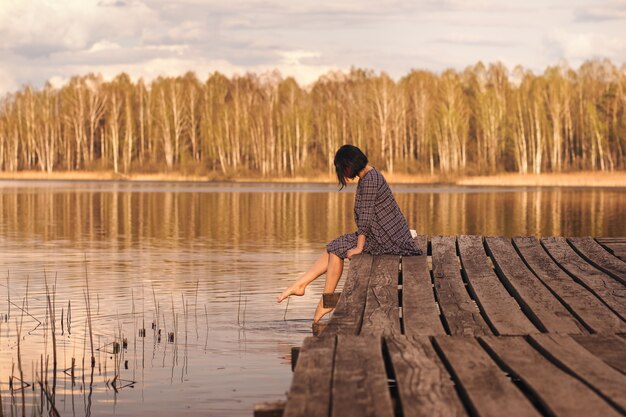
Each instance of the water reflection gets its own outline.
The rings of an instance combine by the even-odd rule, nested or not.
[[[89,246],[105,241],[115,241],[120,248],[148,243],[165,247],[192,245],[200,241],[216,247],[249,249],[262,242],[275,248],[292,250],[329,240],[339,234],[353,229],[352,211],[353,197],[352,191],[337,193],[332,186],[287,187],[262,184],[234,187],[223,193],[223,186],[166,184],[158,186],[138,184],[103,185],[88,183],[77,186],[44,186],[16,183],[0,188],[0,224],[2,236],[20,240],[69,241],[74,248],[77,243]],[[397,199],[411,226],[423,234],[544,235],[568,235],[620,236],[626,234],[626,221],[620,210],[626,202],[626,191],[611,189],[530,189],[514,190],[397,186],[395,190]]]
[[[5,276],[0,283],[0,414],[9,415],[53,415],[52,402],[61,415],[221,415],[250,415],[253,403],[283,398],[291,377],[289,362],[290,346],[298,346],[310,331],[310,320],[324,282],[314,282],[306,297],[291,300],[288,311],[273,302],[277,291],[311,263],[327,241],[354,228],[352,216],[353,188],[339,194],[333,185],[307,184],[171,184],[0,182],[0,270]],[[626,236],[625,191],[578,189],[499,189],[395,186],[396,197],[411,226],[423,234],[566,235]],[[93,333],[90,338],[86,298],[87,281],[89,285]],[[57,366],[54,370],[52,323],[56,326]],[[89,365],[93,338],[95,366]],[[49,304],[45,282],[54,296]],[[21,389],[19,378],[31,385]]]

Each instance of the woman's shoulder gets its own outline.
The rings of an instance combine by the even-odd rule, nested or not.
[[[384,177],[380,171],[376,168],[372,167],[369,172],[365,175],[363,179],[365,179],[369,177],[369,181],[375,182],[378,184],[386,183],[386,181]]]
[[[365,174],[359,181],[358,186],[371,188],[374,187],[378,188],[381,184],[385,183],[385,180],[381,173],[374,167],[371,167],[371,169],[365,173]]]

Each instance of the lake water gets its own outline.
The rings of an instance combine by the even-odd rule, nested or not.
[[[354,187],[338,193],[336,186],[321,184],[234,184],[0,181],[0,285],[0,415],[36,415],[49,415],[51,399],[60,415],[85,416],[184,415],[251,416],[254,403],[284,398],[291,380],[290,347],[300,345],[311,329],[311,318],[323,286],[322,278],[312,284],[306,296],[278,305],[273,298],[320,254],[328,240],[355,229],[352,213]],[[626,236],[626,189],[522,188],[481,188],[397,185],[392,187],[400,206],[412,227],[422,234]],[[89,366],[93,339],[95,367]],[[53,341],[50,316],[54,315],[55,328]],[[91,327],[88,320],[87,299],[90,303]],[[56,373],[52,361],[56,343]],[[20,374],[27,386],[20,390]]]

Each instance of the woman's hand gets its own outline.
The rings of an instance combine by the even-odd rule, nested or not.
[[[346,256],[349,260],[350,259],[352,258],[352,256],[362,253],[362,249],[356,248],[354,248],[347,251]]]
[[[346,256],[349,260],[353,256],[362,253],[363,249],[365,246],[366,236],[362,234],[358,236],[357,242],[357,246],[347,251]]]

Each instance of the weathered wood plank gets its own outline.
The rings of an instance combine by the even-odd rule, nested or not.
[[[607,240],[607,238],[596,238],[597,243],[598,242],[611,253],[616,257],[617,257],[626,263],[626,238],[614,238],[614,240]]]
[[[561,417],[616,417],[620,415],[616,410],[594,392],[577,379],[560,369],[544,357],[521,337],[482,337],[483,340],[499,359],[502,365],[521,380],[539,400],[553,415]]]
[[[284,417],[284,410],[286,405],[286,401],[274,401],[270,402],[259,403],[255,405],[253,415],[255,417]]]
[[[595,296],[561,269],[547,253],[535,237],[514,237],[513,242],[534,274],[555,293],[558,298],[588,327],[594,332],[601,333],[613,333],[626,330],[626,323]]]
[[[600,242],[609,242],[626,243],[626,237],[599,237],[595,239]]]
[[[341,293],[339,292],[336,292],[332,293],[324,293],[322,294],[323,306],[325,308],[335,308],[338,302],[341,295]]]
[[[551,237],[549,238],[542,238],[541,242],[555,261],[580,283],[595,294],[617,314],[622,318],[626,320],[626,286],[587,263],[569,246],[564,237]]]
[[[328,417],[331,403],[331,388],[336,342],[336,336],[328,337],[310,337],[306,338],[300,351],[288,396],[288,401],[285,408],[284,417]]]
[[[446,334],[439,313],[439,309],[434,294],[426,255],[425,256],[402,257],[402,274],[403,278],[402,305],[404,332],[407,335],[442,335]]]
[[[338,335],[332,389],[332,417],[394,417],[393,406],[387,382],[387,376],[382,355],[382,343],[379,337],[366,337],[358,336]]]
[[[373,334],[382,335],[401,334],[398,299],[398,281],[400,257],[391,255],[382,255],[375,257],[371,272],[367,294],[366,302],[362,325],[360,334]]]
[[[472,301],[461,278],[460,265],[456,255],[455,236],[435,236],[431,238],[434,285],[438,301],[451,335],[470,335],[493,334],[481,315],[477,305]]]
[[[626,340],[618,336],[612,335],[573,335],[574,340],[603,361],[624,374],[626,374]]]
[[[415,242],[418,248],[422,251],[422,255],[420,256],[425,256],[427,255],[428,245],[428,236],[424,235],[417,235],[414,239]]]
[[[527,399],[507,378],[498,366],[478,344],[474,338],[466,337],[453,337],[439,336],[434,338],[436,345],[443,355],[444,361],[448,363],[454,378],[457,382],[461,391],[468,400],[475,414],[484,417],[500,417],[504,415],[511,417],[537,417],[541,415]]]
[[[398,393],[404,417],[452,417],[468,415],[454,388],[454,384],[444,365],[437,355],[427,337],[409,338],[402,336],[384,338],[387,348],[396,380]]]
[[[327,326],[324,329],[322,334],[326,335],[333,334],[358,334],[361,326],[371,269],[373,262],[373,256],[366,254],[361,254],[353,257],[351,260],[350,268],[338,303]]]
[[[568,336],[543,334],[531,336],[531,344],[552,361],[567,369],[596,390],[622,412],[626,414],[626,376],[608,365],[583,347]]]
[[[585,332],[584,328],[565,308],[559,301],[527,267],[514,249],[509,239],[502,237],[486,237],[488,251],[503,283],[516,299],[529,318],[542,330],[560,333],[578,333]]]
[[[621,252],[625,250],[626,250],[626,242],[605,242],[602,244],[609,246],[613,251],[617,251]]]
[[[292,372],[294,371],[297,364],[298,357],[301,349],[301,347],[297,347],[293,346],[291,348],[291,368]]]
[[[567,239],[573,246],[576,252],[590,264],[623,283],[626,284],[626,262],[622,261],[609,253],[591,237],[571,237]]]
[[[486,314],[488,320],[498,334],[507,335],[515,335],[537,333],[538,329],[528,320],[515,300],[506,290],[489,264],[485,253],[481,236],[458,236],[458,243],[461,261],[468,281],[470,290],[479,306]]]

